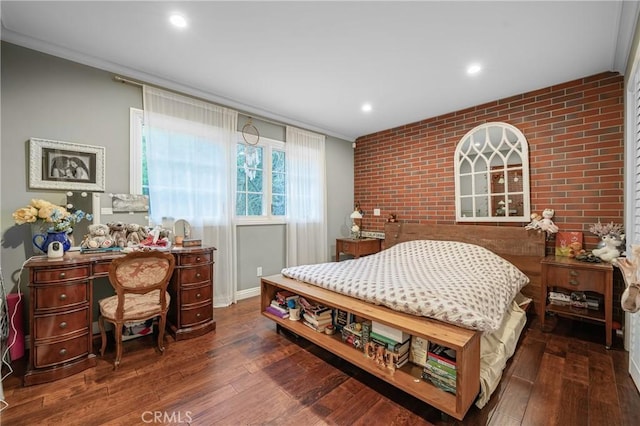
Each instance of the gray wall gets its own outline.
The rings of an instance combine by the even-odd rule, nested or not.
[[[15,226],[11,215],[16,209],[27,205],[32,198],[41,198],[58,203],[64,203],[64,193],[29,190],[27,184],[27,145],[29,138],[36,137],[106,147],[106,193],[129,193],[129,111],[131,107],[142,108],[142,95],[140,87],[115,82],[111,73],[3,42],[1,52],[1,94],[0,223],[1,242],[0,261],[7,291],[16,291],[19,272],[24,261],[34,254],[31,242],[31,229],[26,226]],[[353,150],[350,142],[328,137],[326,147],[328,187],[328,261],[335,250],[335,238],[343,235],[341,229],[347,216],[353,208]],[[244,226],[238,228],[238,288],[242,290],[257,286],[256,267],[263,266],[263,274],[276,273],[284,266],[283,248],[283,226]],[[285,127],[255,118],[254,123],[263,136],[284,141]],[[26,286],[27,275],[23,272],[21,290],[29,295]],[[244,126],[246,117],[241,115],[238,124]],[[276,259],[282,263],[278,268]]]

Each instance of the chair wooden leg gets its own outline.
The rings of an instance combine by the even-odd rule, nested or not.
[[[98,324],[100,329],[101,337],[101,346],[100,353],[101,357],[104,357],[104,353],[106,348],[106,343],[107,343],[104,319],[102,315],[100,315],[98,319]]]
[[[161,356],[163,354],[165,349],[164,346],[164,336],[166,324],[166,313],[161,315],[160,316],[158,327],[159,327],[158,332],[158,343],[157,341],[159,351],[160,351]]]
[[[122,332],[123,324],[117,323],[117,321],[114,325],[114,333],[116,345],[116,357],[114,363],[114,370],[118,369],[122,356],[123,349],[122,338]]]

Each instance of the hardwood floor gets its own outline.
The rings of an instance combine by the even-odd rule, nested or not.
[[[155,354],[150,336],[126,342],[121,366],[115,373],[112,369],[114,346],[110,345],[104,359],[99,358],[97,367],[56,382],[28,387],[22,387],[23,359],[14,363],[15,372],[3,381],[5,398],[9,405],[0,414],[0,424],[5,425],[74,424],[83,425],[111,424],[116,425],[154,424],[232,425],[247,424],[285,425],[455,425],[638,425],[640,397],[627,372],[627,354],[618,340],[610,351],[604,348],[603,327],[561,319],[552,333],[540,333],[535,318],[525,332],[514,356],[507,365],[503,379],[487,406],[482,410],[472,407],[462,423],[441,415],[438,411],[302,339],[276,332],[275,323],[259,315],[259,298],[251,298],[228,308],[216,309],[217,331],[194,339],[177,342],[168,337],[164,356]]]

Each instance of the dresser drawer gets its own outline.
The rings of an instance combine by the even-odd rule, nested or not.
[[[93,266],[93,275],[96,276],[107,276],[111,262],[111,260],[107,261],[100,261],[96,262]]]
[[[79,330],[88,329],[90,323],[89,318],[89,307],[78,311],[42,316],[36,316],[34,319],[35,322],[33,327],[36,339],[49,338],[53,338],[69,334]]]
[[[208,252],[209,253],[191,254],[182,254],[178,256],[178,265],[181,266],[197,265],[210,263],[212,260],[212,253]]]
[[[39,269],[34,272],[35,283],[47,283],[54,282],[69,281],[87,278],[90,276],[90,269],[89,265],[86,265],[78,267],[45,269]]]
[[[207,285],[199,287],[184,289],[181,292],[181,302],[183,306],[201,302],[206,301],[210,301],[212,297],[212,286],[209,282]]]
[[[213,317],[213,308],[211,303],[209,303],[204,305],[204,306],[186,309],[181,309],[181,319],[182,327],[186,327],[191,326],[211,320]]]
[[[89,293],[88,288],[88,281],[65,285],[50,285],[37,287],[34,289],[35,295],[35,310],[45,309],[66,307],[88,302]]]
[[[70,361],[74,359],[88,354],[88,337],[87,335],[60,342],[43,345],[35,345],[34,349],[35,353],[33,359],[36,368],[46,367]]]
[[[576,289],[582,291],[593,291],[604,294],[606,285],[606,272],[596,270],[548,265],[546,273],[547,286],[558,286],[569,289]]]
[[[188,268],[184,268],[179,270],[179,284],[188,284],[199,283],[211,280],[211,269],[210,265],[204,265],[200,266]]]

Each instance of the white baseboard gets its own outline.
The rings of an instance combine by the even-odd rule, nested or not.
[[[242,290],[236,292],[236,300],[241,300],[261,295],[260,294],[260,287],[256,287],[254,288]]]

